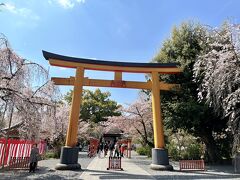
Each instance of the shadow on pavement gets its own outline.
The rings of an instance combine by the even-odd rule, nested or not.
[[[178,172],[178,174],[174,175],[160,175],[161,173],[159,170],[159,175],[152,175],[152,179],[227,179],[240,178],[240,175],[236,174],[226,175],[213,174],[209,173],[207,174],[202,172],[194,171],[194,173],[196,175],[191,174],[192,172]],[[101,171],[84,169],[84,171],[91,172],[91,175],[94,176],[99,177],[99,179],[150,179],[150,176],[144,175],[135,175],[126,173],[122,173],[118,171]]]
[[[89,172],[90,172],[92,176],[100,177],[98,178],[101,179],[151,179],[150,176],[146,175],[135,175],[126,173],[123,171],[119,171],[121,170],[117,171],[117,170],[113,171],[109,170],[103,171],[94,170],[84,169],[84,171]]]

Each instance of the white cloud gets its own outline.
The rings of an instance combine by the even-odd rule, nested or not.
[[[85,0],[56,0],[59,5],[66,9],[69,9],[74,7],[76,3],[77,4],[84,4],[85,2]],[[51,2],[52,4],[52,1]]]
[[[16,8],[14,4],[6,3],[5,3],[3,7],[5,9],[12,13],[16,13],[15,14],[17,13]]]
[[[58,3],[64,8],[68,9],[69,8],[73,8],[74,7],[74,3],[73,3],[69,0],[58,0]]]
[[[39,16],[34,13],[31,9],[25,8],[18,8],[14,5],[16,4],[10,3],[4,3],[4,4],[3,8],[8,12],[19,16],[21,17],[30,19],[35,20],[39,20],[40,18]]]

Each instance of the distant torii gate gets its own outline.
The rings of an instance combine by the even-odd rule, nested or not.
[[[53,77],[52,79],[56,85],[70,85],[74,86],[71,109],[66,140],[66,144],[62,148],[60,162],[56,167],[56,169],[74,169],[81,168],[80,164],[78,164],[78,147],[76,149],[78,125],[83,86],[111,87],[122,88],[147,89],[152,91],[152,106],[153,118],[154,140],[154,144],[155,148],[152,149],[152,161],[151,168],[158,170],[172,170],[172,167],[169,163],[167,150],[165,148],[163,126],[161,115],[160,94],[160,90],[169,90],[177,86],[176,84],[167,84],[159,81],[159,74],[173,74],[180,73],[182,70],[178,68],[176,63],[138,63],[120,62],[96,60],[64,56],[43,51],[43,55],[47,61],[49,60],[50,65],[69,68],[76,68],[76,73],[75,77],[63,78],[59,78]],[[84,76],[84,70],[91,70],[110,71],[114,72],[114,80],[110,80],[90,79]],[[144,82],[126,81],[122,79],[122,72],[143,73],[147,73],[151,74],[151,81]]]

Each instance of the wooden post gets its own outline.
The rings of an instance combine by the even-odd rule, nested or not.
[[[66,146],[74,147],[76,145],[77,141],[78,123],[80,111],[80,107],[82,98],[82,92],[84,76],[84,68],[82,67],[77,67],[76,72],[76,74],[74,84],[74,88],[72,98],[72,102],[70,116],[69,121],[67,134],[65,147]]]
[[[159,77],[158,72],[152,72],[152,106],[153,120],[154,138],[154,144],[155,148],[159,148],[164,149],[165,144],[164,143],[164,139],[163,124],[161,116],[161,112],[160,97],[159,79]]]
[[[132,149],[131,144],[131,140],[129,138],[128,143],[128,156],[127,154],[128,158],[131,158],[131,147]]]
[[[118,81],[122,81],[122,72],[114,72],[114,80]]]

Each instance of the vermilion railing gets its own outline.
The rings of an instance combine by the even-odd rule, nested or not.
[[[114,169],[114,170],[118,169],[123,170],[121,162],[121,157],[111,157],[110,155],[109,160],[108,166],[107,170]]]
[[[12,139],[8,139],[6,144],[6,139],[0,138],[0,164],[1,166],[4,162],[4,165],[7,165],[9,162],[11,157],[17,157],[15,158],[22,157],[29,157],[30,155],[31,149],[33,144],[37,143],[38,144],[39,152],[40,154],[44,154],[46,150],[46,145],[45,141],[41,141],[37,142],[29,140],[22,140]]]
[[[180,171],[185,170],[201,170],[205,171],[206,170],[205,167],[204,160],[181,160],[179,161]]]

